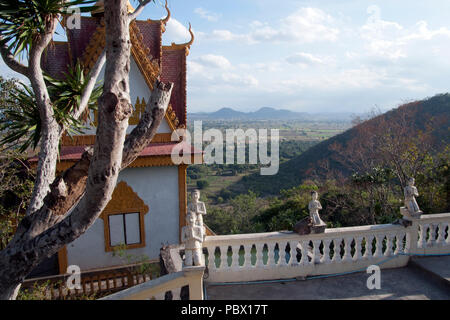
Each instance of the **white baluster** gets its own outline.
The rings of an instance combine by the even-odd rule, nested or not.
[[[376,242],[376,249],[374,254],[373,257],[378,258],[382,256],[382,248],[383,238],[381,235],[377,235],[375,236]]]
[[[216,269],[215,258],[215,246],[209,246],[208,248],[207,246],[208,254],[208,269],[210,270],[214,270]]]
[[[220,246],[220,269],[226,269],[229,267],[228,264],[228,246],[224,245],[226,246]]]
[[[411,234],[412,232],[416,232],[416,230],[412,230],[414,231],[407,232],[406,235],[406,242],[404,247],[403,252],[407,254],[411,252],[411,239],[412,235]]]
[[[344,239],[344,246],[345,250],[344,255],[342,261],[347,262],[352,260],[351,249],[351,243],[353,239],[354,238],[348,237]]]
[[[252,246],[252,244],[245,244],[244,247],[244,252],[245,250],[244,257],[244,263],[243,267],[246,269],[251,268],[252,266],[251,258],[252,256],[251,252]]]
[[[158,293],[151,297],[152,300],[165,300],[165,292],[162,292]]]
[[[357,261],[362,259],[362,243],[363,237],[356,237],[355,240],[355,252],[353,258],[354,261]]]
[[[268,267],[272,267],[276,266],[274,254],[275,254],[275,249],[276,243],[267,243],[267,257],[268,257],[267,261],[267,265]]]
[[[433,223],[430,226],[430,235],[428,240],[427,243],[429,247],[433,247],[435,245],[436,241],[436,231],[437,225]]]
[[[302,241],[301,241],[300,245],[301,249],[301,256],[300,265],[307,265],[309,264],[308,253],[308,241],[304,241],[306,240]]]
[[[279,264],[280,266],[284,266],[288,265],[288,262],[286,260],[286,250],[287,242],[285,241],[280,241],[279,243],[278,241],[279,247],[279,258],[280,256]]]
[[[426,248],[427,246],[427,236],[429,224],[422,224],[420,227],[420,235],[418,247],[421,248]]]
[[[232,261],[231,268],[235,269],[239,269],[239,253],[240,245],[234,245],[230,248],[232,248]]]
[[[333,250],[334,252],[332,260],[333,263],[337,263],[342,261],[341,254],[341,247],[342,239],[340,238],[338,239],[333,239],[334,248]]]
[[[264,243],[256,243],[256,267],[264,267],[263,255],[263,251]]]
[[[322,258],[321,263],[328,264],[331,262],[330,255],[330,249],[331,239],[324,239],[323,242],[323,254]]]
[[[446,226],[445,223],[442,222],[438,224],[438,236],[436,241],[436,245],[438,246],[442,246],[445,242],[445,230]]]
[[[290,258],[289,265],[293,266],[298,265],[297,258],[297,249],[298,241],[291,241],[289,242],[290,246]]]
[[[181,295],[181,288],[171,289],[172,295],[172,300],[181,300],[180,293]]]
[[[370,259],[373,255],[372,251],[373,249],[373,242],[374,236],[372,235],[370,235],[365,237],[365,250],[363,258],[366,259]]]
[[[386,237],[386,248],[384,254],[384,256],[392,256],[393,239],[393,235],[391,234],[387,234]]]
[[[312,260],[314,264],[316,264],[320,263],[321,257],[320,248],[321,240],[313,240],[313,256]]]
[[[403,252],[403,240],[404,234],[396,234],[393,239],[393,244],[395,244],[395,248],[394,255],[398,255],[398,254]]]

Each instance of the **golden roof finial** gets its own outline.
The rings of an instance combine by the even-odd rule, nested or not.
[[[166,0],[165,3],[165,8],[167,12],[167,16],[165,18],[161,19],[161,21],[165,26],[169,20],[171,16],[171,13],[168,7],[168,1]]]
[[[162,33],[166,32],[165,31],[165,27],[171,16],[171,13],[168,7],[168,3],[167,0],[165,2],[165,8],[167,12],[167,16],[166,17],[159,20],[157,20],[147,19],[147,22],[152,23],[160,23],[162,28]]]
[[[173,42],[172,43],[170,46],[163,46],[164,49],[169,50],[178,50],[185,49],[186,51],[186,56],[187,54],[188,56],[190,47],[193,43],[195,38],[193,33],[192,30],[191,24],[189,22],[189,32],[191,37],[190,41],[181,44],[177,44]]]

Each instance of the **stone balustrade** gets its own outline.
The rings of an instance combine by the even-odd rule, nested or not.
[[[364,270],[370,265],[379,264],[381,268],[403,267],[407,264],[410,256],[414,254],[438,254],[450,253],[450,239],[449,235],[450,213],[425,215],[413,220],[410,226],[406,227],[400,225],[388,224],[326,229],[324,233],[301,235],[291,232],[277,232],[220,236],[207,236],[202,246],[208,250],[205,258],[208,268],[208,282],[230,282],[280,279],[342,273],[360,270]]]
[[[99,300],[164,300],[167,292],[171,292],[172,296],[172,300],[180,300],[181,288],[185,286],[189,286],[189,300],[203,300],[203,277],[205,266],[194,266],[192,267],[185,267],[182,271],[171,273],[153,280],[143,283],[119,292],[105,297]]]

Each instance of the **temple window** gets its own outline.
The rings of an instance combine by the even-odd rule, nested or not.
[[[104,210],[101,215],[104,225],[105,251],[113,251],[115,247],[125,245],[125,249],[131,249],[145,247],[145,236],[144,215],[148,212],[149,208],[139,196],[125,182],[121,181],[117,185],[113,193],[112,198]]]

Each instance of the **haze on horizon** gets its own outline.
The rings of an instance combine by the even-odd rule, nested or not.
[[[432,2],[397,0],[368,1],[364,0],[312,0],[306,1],[286,0],[281,3],[271,0],[249,0],[229,1],[207,0],[168,0],[172,15],[163,38],[164,44],[187,42],[190,37],[186,27],[191,22],[195,36],[188,60],[188,110],[192,113],[216,111],[224,107],[246,112],[265,107],[311,113],[324,112],[342,112],[363,113],[374,109],[387,110],[406,102],[450,91],[447,84],[450,71],[450,21],[448,17],[450,1],[438,0]],[[163,0],[155,0],[156,4],[149,5],[138,19],[157,19],[164,16]],[[0,70],[5,77],[17,76],[5,66],[2,60]]]

